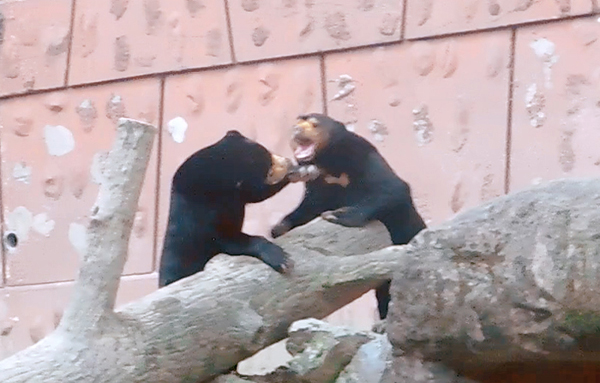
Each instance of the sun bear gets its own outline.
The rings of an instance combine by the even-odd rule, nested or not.
[[[178,168],[172,179],[169,214],[159,271],[159,288],[203,270],[206,264],[211,258],[220,253],[231,255],[246,255],[258,258],[278,272],[287,273],[292,269],[293,263],[286,255],[282,248],[261,236],[252,236],[242,232],[246,204],[260,202],[274,195],[290,183],[310,179],[296,173],[291,160],[270,153],[266,148],[235,130],[229,130],[221,140],[194,153]]]
[[[364,138],[346,129],[345,125],[324,115],[317,113],[299,116],[292,135],[291,144],[296,159],[300,165],[316,165],[323,175],[306,182],[304,196],[299,206],[271,229],[272,238],[277,238],[293,228],[307,223],[320,215],[325,220],[348,227],[361,227],[373,220],[378,220],[384,224],[390,234],[393,245],[406,244],[419,232],[424,229],[426,225],[414,206],[409,185],[398,177],[376,148]],[[376,289],[379,315],[383,320],[387,315],[390,298],[389,290],[390,280]]]

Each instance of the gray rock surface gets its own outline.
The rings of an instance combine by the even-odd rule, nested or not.
[[[387,374],[387,382],[454,382],[456,378],[452,371],[435,376],[435,371],[444,370],[446,365],[461,373],[485,365],[492,366],[515,360],[526,363],[542,361],[600,361],[600,179],[595,179],[561,180],[498,198],[477,208],[464,212],[445,224],[421,232],[406,248],[411,256],[405,266],[395,273],[391,288],[392,300],[386,328],[396,356],[393,367]],[[409,379],[406,372],[412,364],[429,373],[429,377]]]
[[[374,339],[375,334],[354,330],[350,328],[332,325],[316,319],[307,319],[293,323],[289,331],[290,336],[286,344],[286,348],[293,358],[289,363],[289,369],[304,381],[318,383],[332,382],[340,373],[344,367],[349,364],[362,345]]]
[[[264,383],[347,383],[355,382],[368,383],[379,383],[386,365],[386,359],[391,360],[391,346],[386,336],[345,327],[332,325],[325,322],[311,318],[294,322],[289,330],[289,337],[286,343],[286,348],[293,357],[289,363],[266,375],[243,376],[238,374],[231,374],[219,377],[213,382],[218,383],[241,383],[245,382]]]
[[[386,335],[373,334],[374,339],[362,345],[357,351],[348,365],[344,369],[334,383],[380,383],[387,366],[391,363],[392,357],[392,347]]]

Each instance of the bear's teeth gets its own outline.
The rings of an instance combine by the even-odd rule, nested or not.
[[[312,145],[302,146],[298,146],[295,151],[294,154],[297,159],[305,159],[311,157],[314,153],[314,144],[310,144]]]

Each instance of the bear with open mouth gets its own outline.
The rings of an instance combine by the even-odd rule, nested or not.
[[[294,228],[305,224],[319,216],[328,221],[348,227],[361,227],[374,220],[378,220],[384,224],[390,234],[393,245],[407,244],[415,235],[426,227],[424,221],[415,208],[411,194],[410,186],[397,175],[373,145],[361,136],[347,130],[344,124],[322,114],[315,113],[299,116],[290,141],[296,161],[303,166],[316,165],[321,174],[318,178],[307,181],[304,196],[299,206],[272,228],[271,234],[274,239]],[[384,320],[387,315],[390,298],[390,280],[376,289],[379,317]]]

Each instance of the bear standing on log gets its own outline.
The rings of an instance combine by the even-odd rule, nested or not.
[[[221,140],[194,153],[179,167],[172,179],[169,214],[159,270],[159,288],[203,270],[206,264],[211,258],[220,253],[231,255],[246,255],[258,258],[278,272],[285,273],[292,269],[293,263],[286,255],[282,248],[261,236],[252,236],[242,232],[246,204],[260,202],[274,195],[291,182],[300,182],[311,178],[306,172],[308,168],[298,169],[294,167],[291,160],[270,153],[266,148],[235,130],[229,130]]]
[[[272,238],[277,238],[295,227],[305,224],[319,216],[330,222],[349,227],[361,227],[373,220],[378,220],[385,225],[394,245],[407,244],[415,235],[426,227],[425,223],[414,206],[409,185],[398,177],[374,146],[365,139],[347,130],[343,124],[324,115],[315,113],[299,116],[292,137],[291,144],[296,159],[300,165],[316,165],[321,173],[320,177],[306,182],[305,195],[299,206],[271,229]],[[390,280],[376,289],[379,317],[384,320],[387,315],[390,298]]]

